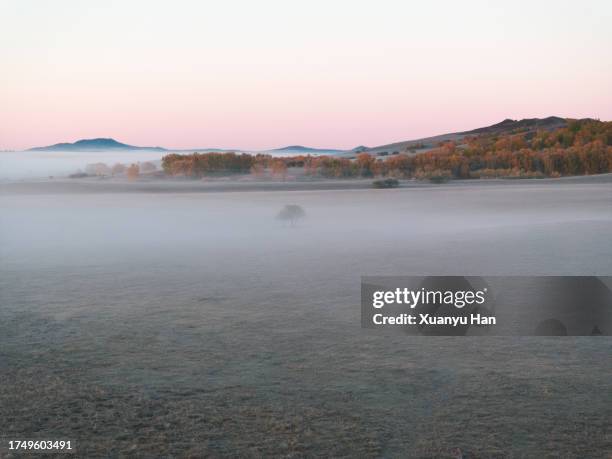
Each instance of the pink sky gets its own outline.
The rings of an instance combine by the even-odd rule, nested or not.
[[[610,2],[591,2],[579,10],[569,2],[530,2],[495,6],[488,2],[429,2],[425,5],[391,1],[373,2],[225,2],[221,5],[187,1],[179,3],[146,1],[119,2],[35,1],[3,2],[0,13],[4,20],[0,33],[0,149],[18,149],[95,137],[110,137],[134,145],[159,145],[171,148],[205,147],[263,149],[295,144],[334,148],[351,148],[361,144],[370,146],[489,125],[507,118],[558,116],[612,119],[612,60],[608,58],[612,43]]]

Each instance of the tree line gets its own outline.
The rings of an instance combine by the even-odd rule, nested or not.
[[[133,180],[137,178],[142,174],[151,174],[156,172],[157,168],[152,162],[140,162],[127,165],[122,163],[115,163],[114,165],[110,166],[102,162],[87,164],[83,173],[79,170],[76,174],[71,174],[71,177],[76,178],[91,176],[104,177],[126,176],[128,179]]]

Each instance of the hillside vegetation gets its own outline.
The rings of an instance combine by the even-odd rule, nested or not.
[[[583,120],[568,120],[560,127],[552,129],[534,129],[529,126],[516,128],[510,131],[489,131],[463,136],[460,141],[442,141],[435,147],[423,153],[413,154],[396,153],[383,157],[376,157],[364,151],[353,158],[302,155],[279,158],[261,154],[255,155],[228,153],[196,153],[188,155],[172,154],[164,157],[162,163],[163,170],[167,175],[199,178],[212,175],[249,174],[259,177],[271,176],[286,179],[288,168],[299,168],[305,176],[329,178],[370,177],[417,178],[459,178],[464,179],[497,177],[518,178],[558,177],[572,175],[586,175],[612,172],[612,123],[587,119]]]

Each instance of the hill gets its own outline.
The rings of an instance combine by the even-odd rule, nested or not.
[[[612,123],[589,119],[576,120],[551,117],[546,119],[508,120],[483,128],[435,137],[408,142],[403,152],[371,154],[372,149],[365,153],[345,152],[349,155],[304,155],[305,147],[298,148],[296,155],[273,156],[268,154],[255,155],[230,153],[169,154],[163,158],[162,165],[165,174],[198,178],[217,175],[250,174],[257,178],[265,177],[286,180],[288,169],[304,169],[299,173],[303,176],[330,178],[364,178],[383,177],[393,179],[427,179],[437,183],[442,183],[452,178],[463,179],[494,178],[537,178],[612,173]],[[286,147],[283,151],[296,151],[294,147]]]
[[[370,148],[363,149],[360,151],[375,155],[386,154],[393,154],[394,152],[405,153],[420,153],[428,151],[436,147],[441,143],[452,141],[460,143],[465,137],[477,135],[492,134],[509,134],[519,132],[531,132],[539,130],[546,130],[550,131],[567,126],[566,119],[554,116],[544,118],[535,118],[518,120],[506,119],[496,124],[467,131],[443,134],[435,136],[397,142]]]
[[[507,134],[519,131],[532,131],[540,129],[548,130],[552,130],[567,126],[567,121],[566,119],[554,116],[540,119],[538,118],[534,118],[518,120],[506,119],[499,123],[489,126],[459,133],[459,135],[493,134]]]

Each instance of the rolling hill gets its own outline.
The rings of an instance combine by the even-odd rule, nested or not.
[[[435,136],[397,142],[369,148],[361,149],[360,152],[365,152],[371,154],[378,155],[386,153],[391,154],[394,152],[405,153],[418,153],[427,151],[437,146],[439,143],[451,141],[459,142],[467,136],[475,135],[494,134],[508,134],[519,130],[524,131],[534,131],[539,129],[552,130],[566,126],[567,122],[566,119],[554,116],[544,118],[535,118],[518,120],[506,119],[496,124],[467,131],[443,134]]]

